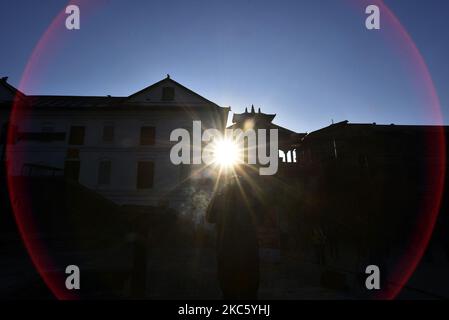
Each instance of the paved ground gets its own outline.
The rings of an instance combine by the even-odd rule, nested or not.
[[[148,250],[146,289],[145,298],[154,299],[220,299],[221,295],[216,275],[215,251],[211,248],[201,249],[163,249],[153,248]],[[326,268],[291,257],[284,257],[278,262],[261,262],[261,277],[259,295],[260,299],[354,299],[362,297],[357,290],[335,290],[322,286],[321,277]],[[59,252],[58,255],[66,257],[70,261],[81,266],[82,278],[82,285],[87,298],[128,297],[130,292],[129,285],[129,274],[131,257],[126,246],[105,252]],[[3,235],[0,256],[0,299],[28,298],[49,299],[53,297],[34,269],[20,241],[15,238],[8,238]],[[449,286],[449,276],[447,265],[440,265],[440,270],[424,266],[420,267],[404,291],[400,294],[400,298],[423,299],[445,297]],[[349,274],[345,276],[347,285],[353,288],[357,279]],[[114,295],[109,294],[111,286],[115,290]]]
[[[167,298],[220,299],[221,295],[216,273],[215,253],[213,249],[174,251],[169,254],[154,250],[151,255],[154,261],[149,265],[148,296],[152,298]],[[259,293],[260,299],[333,299],[350,298],[350,295],[320,287],[321,268],[311,264],[290,261],[277,263],[261,262],[261,277]]]
[[[149,250],[148,256],[146,290],[146,298],[155,299],[221,299],[221,294],[215,272],[216,268],[215,253],[213,249],[175,249],[170,250],[153,248]],[[285,263],[265,263],[261,263],[261,278],[259,294],[261,299],[324,299],[347,298],[347,295],[320,287],[320,269],[313,265]],[[0,270],[1,274],[0,289],[0,298],[10,299],[31,297],[41,299],[51,298],[51,294],[45,286],[34,268],[21,243],[14,239],[7,246],[5,240],[1,249]],[[65,254],[70,261],[78,262],[82,267],[80,272],[86,271],[89,275],[82,277],[82,286],[87,287],[91,290],[88,296],[94,298],[100,298],[109,296],[107,291],[111,283],[104,282],[105,286],[96,290],[94,285],[89,285],[90,278],[102,275],[102,271],[112,273],[112,277],[119,274],[123,279],[121,292],[117,294],[127,296],[129,292],[129,281],[128,276],[130,256],[125,256],[123,247],[115,252],[101,253],[65,252],[58,255]],[[111,264],[118,260],[119,264],[111,268]],[[60,272],[63,270],[51,270]],[[96,286],[100,282],[95,281]]]

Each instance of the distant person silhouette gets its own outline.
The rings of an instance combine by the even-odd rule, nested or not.
[[[326,257],[325,253],[327,238],[323,230],[319,225],[318,227],[314,228],[313,231],[312,235],[312,239],[315,249],[317,263],[320,265],[325,265],[326,263]]]
[[[214,196],[207,210],[206,216],[206,220],[211,223],[215,223],[217,232],[217,258],[218,278],[224,299],[257,299],[257,295],[259,284],[259,253],[256,226],[257,202],[250,185],[240,178],[234,177],[221,191]]]
[[[135,299],[140,299],[145,298],[147,277],[146,278],[147,270],[147,252],[148,232],[147,228],[144,224],[140,224],[135,232],[131,234],[131,238],[130,241],[132,245],[133,256],[131,274],[131,297]]]

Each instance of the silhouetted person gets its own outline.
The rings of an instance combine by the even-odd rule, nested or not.
[[[340,235],[339,231],[336,226],[331,226],[325,229],[327,229],[327,241],[329,248],[330,254],[333,259],[336,260],[339,258],[339,249]]]
[[[317,263],[320,265],[325,265],[326,263],[325,255],[326,241],[327,239],[321,227],[318,227],[313,229],[312,239],[315,249]]]
[[[250,186],[241,179],[237,178],[233,178],[231,182],[224,187],[222,191],[214,196],[207,210],[206,217],[207,221],[216,224],[217,236],[217,252],[218,276],[220,285],[224,299],[257,299],[257,295],[259,284],[259,257],[256,227],[256,220],[257,202],[253,196]],[[237,179],[239,179],[241,185],[241,189],[238,184]]]
[[[141,299],[145,297],[146,289],[147,255],[147,229],[145,225],[141,225],[135,233],[133,233],[133,237],[131,241],[132,245],[133,256],[131,274],[131,297],[135,299]]]

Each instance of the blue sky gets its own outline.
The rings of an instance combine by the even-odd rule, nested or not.
[[[300,132],[313,131],[336,121],[418,124],[434,123],[435,119],[429,111],[427,95],[414,68],[414,62],[391,35],[395,31],[381,19],[381,31],[368,31],[365,27],[365,5],[377,1],[339,1],[331,0],[287,1],[241,0],[237,1],[191,0],[174,1],[96,0],[95,9],[88,8],[85,1],[74,1],[81,9],[81,30],[67,31],[62,23],[56,37],[47,47],[32,77],[34,81],[24,89],[26,93],[41,94],[100,95],[126,96],[163,78],[168,73],[176,80],[209,99],[223,106],[231,106],[233,111],[240,112],[252,104],[268,113],[277,113],[276,123]],[[449,107],[449,0],[392,0],[386,2],[410,34],[427,63],[438,93],[446,123]],[[18,84],[32,50],[57,13],[65,8],[66,1],[1,0],[0,5],[0,30],[2,42],[0,53],[0,75],[7,75],[14,86]]]

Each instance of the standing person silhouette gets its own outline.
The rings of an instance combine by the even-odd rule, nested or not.
[[[218,278],[224,299],[257,299],[257,295],[259,284],[259,254],[256,225],[257,222],[256,215],[258,205],[255,197],[253,195],[253,191],[249,184],[239,177],[234,177],[221,191],[214,196],[206,212],[206,221],[216,224],[217,238],[217,264]]]

